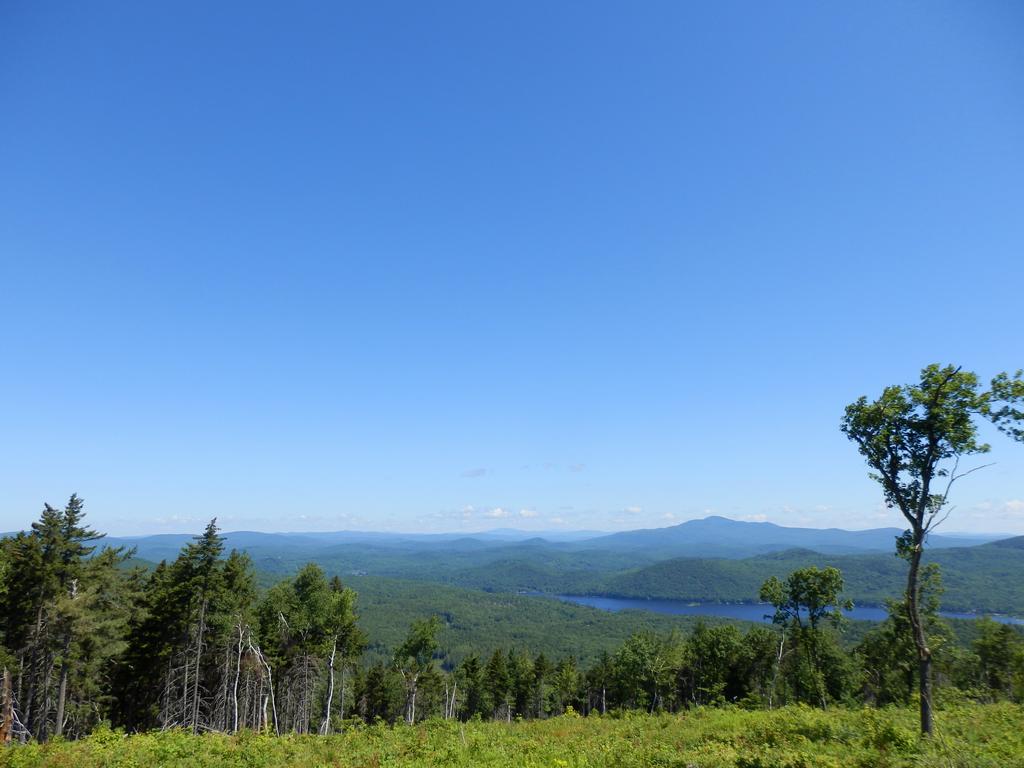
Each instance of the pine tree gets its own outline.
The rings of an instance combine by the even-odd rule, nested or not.
[[[236,682],[240,682],[243,655],[255,647],[250,624],[256,587],[249,557],[234,552],[224,559],[223,540],[213,519],[202,534],[186,545],[172,563],[161,562],[145,582],[140,603],[129,624],[126,653],[117,675],[119,713],[122,723],[131,728],[180,726],[192,729],[233,729],[238,709],[235,704]],[[263,671],[258,671],[259,682],[265,687]],[[247,711],[255,717],[257,708],[254,704]]]
[[[511,684],[510,676],[505,653],[499,648],[492,655],[486,667],[484,677],[485,685],[493,719],[504,717],[509,720],[511,719],[511,705],[509,699]]]
[[[483,715],[486,711],[485,697],[486,693],[483,680],[484,672],[477,654],[471,654],[464,659],[456,670],[455,677],[457,683],[462,692],[461,700],[463,703],[460,711],[461,719],[467,720],[476,715]]]
[[[9,598],[3,626],[4,642],[17,659],[19,671],[15,696],[21,704],[21,719],[27,735],[43,740],[52,732],[63,734],[69,681],[74,671],[73,647],[79,634],[82,614],[74,602],[87,586],[87,560],[96,548],[90,543],[101,538],[100,534],[84,526],[84,502],[76,495],[72,495],[64,509],[59,510],[46,503],[38,521],[33,523],[29,532],[16,535],[5,548],[8,559],[3,588]]]
[[[555,670],[544,654],[540,653],[533,662],[533,697],[532,716],[540,718],[545,717],[549,712],[547,705],[547,693],[548,679]]]

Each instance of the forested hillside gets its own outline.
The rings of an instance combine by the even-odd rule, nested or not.
[[[351,577],[345,583],[358,592],[359,624],[369,639],[365,654],[368,660],[388,661],[392,650],[405,638],[410,616],[439,615],[443,621],[438,636],[438,656],[442,665],[451,669],[472,653],[489,653],[498,648],[526,649],[553,658],[574,657],[582,666],[590,665],[611,648],[617,647],[638,631],[664,635],[674,631],[687,633],[700,623],[711,625],[733,624],[744,627],[748,624],[721,619],[663,615],[643,612],[612,613],[546,598],[500,593],[490,593],[423,582],[385,579],[374,577]],[[863,625],[857,621],[843,636],[854,638],[863,632]]]
[[[865,555],[825,555],[807,550],[789,551],[740,560],[679,558],[658,563],[640,569],[613,575],[591,584],[589,593],[628,597],[677,599],[699,601],[750,601],[756,598],[759,586],[769,576],[779,576],[810,565],[833,566],[843,571],[848,596],[858,603],[880,605],[900,594],[906,570],[905,563],[891,554]],[[940,565],[944,583],[943,606],[951,610],[1024,614],[1024,555],[1023,536],[1014,539],[966,548],[937,549],[928,553],[927,561]]]

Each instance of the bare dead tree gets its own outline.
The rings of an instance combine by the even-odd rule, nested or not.
[[[233,710],[232,733],[238,733],[239,712],[238,691],[241,668],[241,663],[243,639],[243,627],[240,619],[236,624],[236,628],[238,632],[238,637],[236,649],[236,662],[232,696]]]
[[[337,650],[337,637],[335,637],[333,642],[331,651],[328,660],[328,687],[327,696],[323,721],[320,729],[320,733],[325,735],[329,732],[331,712],[334,694],[335,678],[335,661]]]
[[[280,731],[273,683],[272,670],[264,655],[257,644],[254,643],[250,632],[247,638],[247,644],[249,649],[258,660],[266,672],[267,686],[267,692],[264,696],[263,707],[263,727],[267,726],[267,718],[266,711],[268,699],[272,708],[273,716],[273,721],[275,734],[280,735]]]

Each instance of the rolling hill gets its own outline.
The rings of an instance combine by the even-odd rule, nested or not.
[[[880,604],[903,593],[907,565],[893,554],[827,555],[804,549],[795,549],[740,560],[677,558],[611,576],[591,586],[589,593],[625,597],[676,599],[699,601],[754,601],[764,580],[772,576],[782,577],[796,569],[810,565],[837,567],[842,571],[846,587],[845,595],[862,604]],[[943,607],[953,611],[998,612],[1024,615],[1024,544],[1024,537],[972,547],[931,550],[925,560],[940,565],[945,592],[942,598]]]

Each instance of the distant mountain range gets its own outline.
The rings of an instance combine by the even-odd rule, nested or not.
[[[738,521],[716,515],[665,528],[625,531],[587,540],[587,545],[618,550],[640,549],[666,557],[686,556],[740,558],[797,548],[802,548],[830,554],[847,554],[892,551],[895,539],[902,531],[896,528],[882,528],[853,531],[835,528],[828,529],[785,527],[773,523]],[[994,540],[999,536],[959,537],[932,535],[928,543],[931,548],[945,548],[971,546]]]
[[[787,527],[765,522],[749,522],[711,516],[668,527],[625,531],[611,534],[593,531],[548,531],[540,532],[505,529],[476,533],[415,534],[353,531],[302,533],[271,533],[240,531],[225,533],[226,547],[247,551],[254,556],[273,554],[280,557],[310,558],[336,548],[359,544],[398,550],[434,550],[441,549],[478,550],[527,544],[567,552],[595,550],[636,554],[640,561],[685,557],[743,558],[798,548],[828,554],[850,554],[893,551],[895,537],[902,532],[897,528],[854,530]],[[173,558],[183,545],[192,540],[193,534],[158,534],[138,537],[107,537],[110,546],[134,546],[140,558],[154,560]],[[969,547],[995,540],[1000,536],[979,534],[967,536],[932,536],[928,543],[931,548]]]

